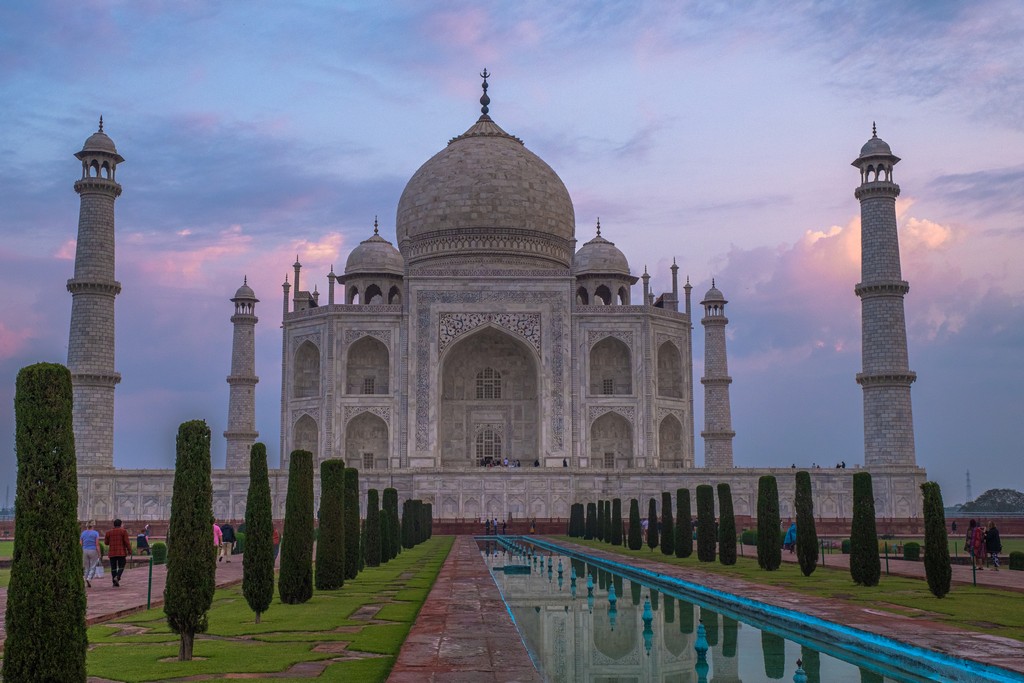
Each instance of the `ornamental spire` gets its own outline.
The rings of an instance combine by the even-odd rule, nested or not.
[[[101,115],[99,119],[99,132],[103,132],[103,116]]]
[[[877,135],[876,124],[873,120],[872,127],[872,139],[877,138]]]
[[[487,80],[491,75],[486,68],[479,74],[483,78],[482,87],[483,93],[480,99],[481,109],[482,114],[484,117],[488,116],[489,110],[490,99],[487,94],[488,86]]]
[[[378,218],[375,214],[374,225],[374,236],[378,235],[379,230],[378,225]]]
[[[598,216],[596,223],[596,233],[599,238],[601,235],[601,228],[600,219]]]

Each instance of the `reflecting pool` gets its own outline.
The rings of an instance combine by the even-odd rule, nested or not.
[[[826,653],[814,646],[814,637],[785,636],[786,630],[763,629],[682,598],[683,593],[632,580],[600,566],[534,546],[526,540],[478,540],[483,556],[532,657],[547,681],[597,681],[603,683],[623,681],[744,682],[805,680],[811,683],[916,682],[936,679],[898,671],[858,658],[857,654]]]

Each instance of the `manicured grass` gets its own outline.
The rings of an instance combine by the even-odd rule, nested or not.
[[[6,540],[4,541],[0,541],[0,558],[8,559],[13,557],[13,552],[14,540]]]
[[[209,615],[209,631],[196,639],[193,662],[177,662],[178,636],[168,629],[161,609],[145,611],[89,629],[90,650],[87,661],[88,675],[131,683],[197,675],[224,677],[234,674],[284,673],[273,681],[312,680],[298,675],[288,679],[288,669],[296,664],[331,661],[315,681],[384,681],[428,592],[422,588],[432,585],[452,545],[453,537],[436,537],[377,568],[366,568],[355,580],[347,581],[341,590],[316,592],[311,600],[301,605],[284,605],[276,599],[257,625],[238,586],[217,591]],[[357,612],[367,606],[378,608],[375,613]]]
[[[693,556],[684,559],[669,557],[645,547],[637,552],[593,540],[556,536],[553,540],[573,543],[629,557],[664,563],[690,570],[736,577],[755,583],[783,588],[814,597],[821,597],[845,601],[856,605],[939,622],[956,627],[1024,641],[1024,622],[1020,615],[1021,593],[989,587],[954,584],[950,593],[940,600],[931,594],[924,579],[893,576],[882,575],[879,585],[871,588],[855,585],[847,569],[831,568],[822,565],[809,577],[804,577],[796,563],[783,562],[778,570],[769,573],[757,567],[756,554],[738,557],[736,566],[727,567],[717,563],[701,563]]]
[[[11,569],[0,569],[0,588],[7,588],[10,580]]]

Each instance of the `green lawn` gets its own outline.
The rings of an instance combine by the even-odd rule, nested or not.
[[[855,585],[847,569],[830,569],[826,555],[824,567],[820,566],[810,577],[804,577],[796,563],[785,562],[774,573],[761,570],[757,564],[755,547],[744,546],[745,556],[738,557],[736,566],[727,567],[717,563],[702,563],[697,560],[695,550],[691,557],[683,559],[663,555],[658,548],[652,551],[645,546],[638,552],[610,545],[601,541],[557,536],[553,540],[574,543],[619,554],[631,558],[640,558],[661,562],[691,570],[737,577],[760,584],[780,587],[814,597],[822,597],[846,601],[856,605],[944,623],[956,627],[1024,641],[1024,621],[1020,613],[1021,593],[982,586],[977,587],[954,584],[950,593],[941,599],[932,596],[924,580],[884,575],[884,569],[879,585],[871,588]]]
[[[297,665],[323,668],[316,681],[385,681],[401,646],[453,543],[453,537],[435,537],[377,568],[368,568],[338,591],[315,592],[312,600],[300,605],[285,605],[276,600],[256,625],[239,586],[217,591],[210,611],[208,633],[197,637],[192,662],[177,662],[178,638],[168,629],[161,609],[145,611],[89,629],[90,649],[87,662],[88,675],[124,682],[154,681],[196,675],[232,677],[258,673],[282,673],[273,681],[310,680],[296,671],[294,679],[288,677],[290,668]],[[370,615],[360,609],[370,607]]]
[[[14,540],[6,540],[4,541],[0,541],[0,558],[8,559],[13,557],[13,552]]]

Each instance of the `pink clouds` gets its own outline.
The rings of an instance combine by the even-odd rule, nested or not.
[[[10,327],[5,323],[0,321],[0,360],[6,360],[14,357],[26,350],[30,342],[38,336],[37,331],[34,327],[25,325],[14,327]]]
[[[69,239],[62,243],[54,254],[54,257],[59,260],[72,261],[74,260],[76,254],[77,244],[77,239]]]

